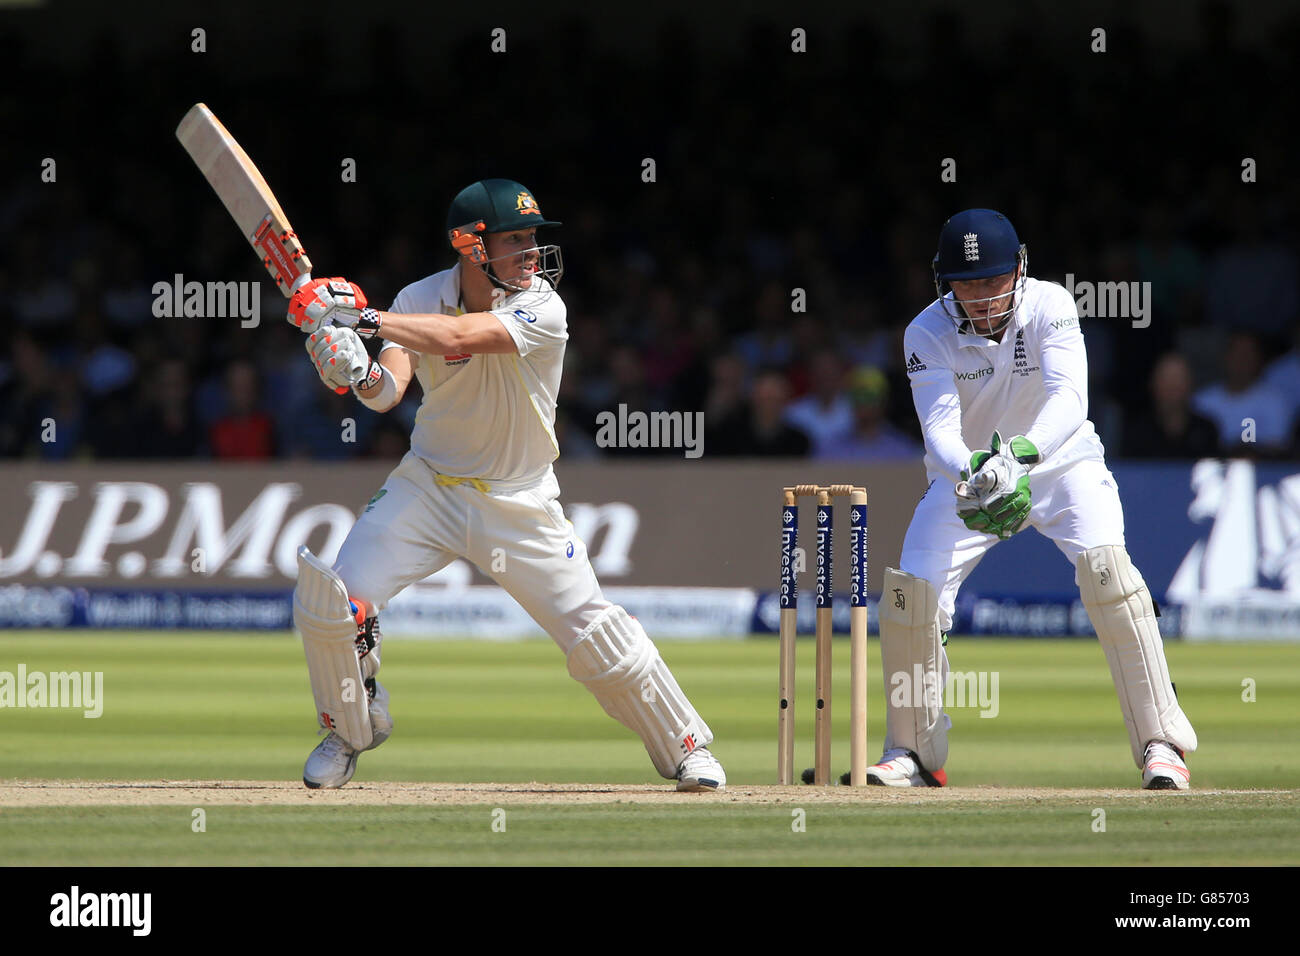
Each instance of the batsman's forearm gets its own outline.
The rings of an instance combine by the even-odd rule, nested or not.
[[[429,354],[460,354],[463,350],[463,336],[456,317],[440,314],[409,314],[389,312],[380,312],[381,327],[380,336],[386,340],[420,353]]]

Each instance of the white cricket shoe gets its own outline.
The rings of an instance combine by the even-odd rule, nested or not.
[[[304,767],[303,782],[309,788],[339,788],[348,783],[354,774],[360,751],[356,751],[336,733],[331,732],[310,754]],[[367,750],[374,749],[386,741],[391,734],[394,724],[388,710],[389,692],[376,680],[372,679],[366,683],[370,692],[369,713],[372,727],[373,739]]]
[[[884,753],[880,762],[867,769],[867,784],[897,787],[941,787],[947,784],[946,774],[942,769],[932,772],[925,770],[920,764],[916,754],[903,748],[892,748]]]
[[[714,755],[705,747],[698,747],[686,756],[679,765],[677,771],[677,791],[713,791],[725,789],[726,777],[723,767]]]
[[[351,779],[355,771],[359,752],[355,750],[341,737],[332,730],[308,757],[303,769],[303,782],[310,789],[341,787]]]
[[[1187,790],[1190,785],[1190,773],[1183,759],[1183,752],[1166,742],[1155,739],[1147,743],[1144,755],[1143,788],[1150,790]]]

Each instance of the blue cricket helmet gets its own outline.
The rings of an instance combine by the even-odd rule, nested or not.
[[[996,210],[977,208],[963,211],[949,218],[941,229],[938,250],[932,262],[936,291],[945,313],[962,327],[968,319],[954,297],[949,296],[952,281],[977,280],[1019,271],[1008,309],[985,317],[990,321],[1002,320],[986,332],[970,327],[970,331],[985,335],[995,335],[1008,325],[1012,319],[1027,277],[1027,252],[1010,220]],[[967,300],[973,303],[987,300]]]

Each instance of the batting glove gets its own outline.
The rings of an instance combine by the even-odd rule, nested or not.
[[[339,327],[328,327],[310,334],[305,341],[305,346],[323,382],[336,391],[344,390],[366,380],[371,360],[360,337],[351,329]]]
[[[380,324],[378,311],[368,307],[366,296],[360,287],[340,277],[326,279],[315,279],[305,284],[293,294],[288,309],[288,320],[303,332],[312,334],[329,325],[337,325],[355,329],[362,338],[370,338],[378,332]]]

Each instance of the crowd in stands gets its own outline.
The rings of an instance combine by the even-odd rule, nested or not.
[[[732,52],[715,54],[682,23],[660,25],[660,54],[624,63],[579,26],[560,32],[536,74],[552,110],[505,155],[445,149],[439,103],[460,102],[461,50],[432,86],[401,66],[352,77],[332,93],[330,115],[347,117],[358,182],[340,185],[336,169],[286,185],[281,194],[322,275],[347,275],[384,308],[403,286],[452,263],[441,224],[454,189],[486,175],[507,175],[531,185],[548,218],[560,219],[570,336],[557,425],[563,456],[592,458],[649,453],[596,446],[596,415],[614,409],[704,411],[704,456],[803,456],[823,459],[914,460],[923,452],[901,350],[905,325],[934,298],[929,262],[945,216],[972,205],[1001,207],[1018,227],[1037,278],[1151,283],[1149,325],[1109,316],[1082,319],[1090,365],[1090,414],[1111,457],[1171,458],[1225,455],[1300,458],[1300,182],[1271,143],[1280,118],[1263,89],[1241,100],[1221,76],[1258,70],[1279,91],[1297,87],[1296,27],[1252,48],[1236,42],[1212,3],[1203,41],[1191,55],[1166,54],[1140,29],[1111,35],[1139,53],[1052,58],[1012,29],[1003,50],[970,51],[958,20],[936,18],[925,62],[959,62],[963,88],[993,90],[983,121],[1015,143],[943,142],[940,116],[919,125],[913,104],[937,103],[952,77],[854,57],[889,40],[870,24],[829,39],[818,57],[765,66],[789,36],[758,28]],[[0,296],[9,347],[0,351],[0,457],[41,459],[396,459],[404,450],[421,394],[417,385],[391,415],[379,416],[321,386],[275,288],[264,280],[260,325],[244,329],[237,318],[157,318],[157,282],[265,279],[225,212],[157,120],[196,98],[183,61],[101,57],[47,68],[41,94],[5,92],[5,115],[25,117],[32,138],[63,159],[56,184],[10,175],[0,185]],[[270,180],[310,159],[289,127],[251,125],[256,88],[223,90]],[[99,117],[123,100],[135,104],[88,174],[69,131],[99,128]],[[841,83],[847,57],[874,116],[868,128],[845,122],[834,97],[807,95]],[[505,101],[520,75],[475,72],[476,102]],[[1212,117],[1221,155],[1187,147],[1192,116]],[[941,185],[938,156],[959,155],[958,184]],[[1066,132],[1100,130],[1098,144],[1063,149]],[[1261,182],[1243,183],[1239,156],[1255,156]],[[658,157],[655,182],[642,179],[642,156]],[[16,76],[32,66],[16,48],[10,66]],[[43,96],[28,116],[15,96]],[[372,43],[396,42],[381,24]]]

